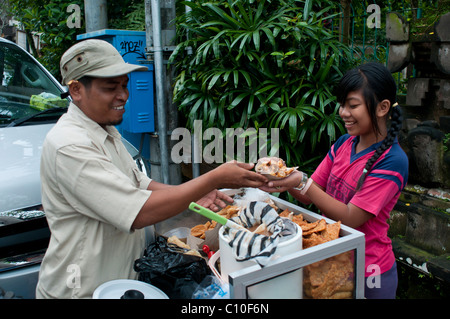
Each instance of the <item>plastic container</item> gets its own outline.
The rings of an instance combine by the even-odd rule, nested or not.
[[[292,272],[257,284],[249,287],[248,292],[249,299],[300,299],[303,295],[302,282],[303,274],[301,269]],[[229,242],[224,236],[224,226],[219,231],[220,263],[221,280],[228,283],[228,274],[257,264],[253,261],[237,261],[229,244]],[[286,240],[279,242],[272,261],[267,264],[270,265],[278,256],[281,257],[302,250],[302,230],[297,224],[297,234]]]
[[[169,299],[167,295],[162,291],[156,287],[144,282],[135,280],[119,279],[121,280],[117,280],[109,281],[101,285],[94,291],[92,299],[130,299],[125,297],[127,292],[132,290],[137,291],[143,294],[144,299]]]

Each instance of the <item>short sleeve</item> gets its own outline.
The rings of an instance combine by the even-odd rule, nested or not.
[[[387,179],[375,177],[369,175],[364,182],[363,186],[352,198],[349,202],[360,208],[376,216],[378,215],[380,211],[390,203],[394,197],[398,196],[399,190],[398,185],[394,181]]]
[[[401,191],[406,185],[408,178],[408,159],[405,153],[403,152],[398,144],[394,144],[390,150],[376,162],[366,178],[361,189],[351,200],[353,204],[367,211],[376,215],[395,198],[398,198]]]

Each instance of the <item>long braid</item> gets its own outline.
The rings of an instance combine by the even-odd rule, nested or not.
[[[360,190],[364,181],[366,177],[370,172],[373,165],[384,152],[393,144],[401,129],[402,125],[402,112],[399,105],[395,103],[391,110],[391,120],[390,127],[387,133],[387,135],[383,142],[376,150],[372,156],[366,163],[363,172],[358,181],[356,191]]]

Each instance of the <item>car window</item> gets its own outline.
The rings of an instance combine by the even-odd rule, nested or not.
[[[64,108],[68,107],[68,99],[60,99],[61,90],[58,86],[30,56],[18,47],[10,43],[0,42],[0,127],[8,126],[13,122],[25,118],[33,118],[34,121],[55,121],[58,117],[56,112],[43,112],[43,116],[39,119],[33,115],[55,107]]]

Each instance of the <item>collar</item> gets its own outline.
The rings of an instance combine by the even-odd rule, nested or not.
[[[367,148],[363,150],[358,153],[356,153],[356,147],[360,140],[360,136],[355,136],[352,140],[351,160],[353,161],[375,150],[380,146],[383,141],[378,142],[373,144]]]
[[[101,143],[104,143],[107,137],[110,136],[114,139],[121,139],[121,136],[115,126],[111,125],[107,125],[105,130],[99,124],[88,117],[77,105],[70,101],[69,107],[67,113],[77,119],[82,123],[84,128],[90,132],[94,134],[91,135]]]

